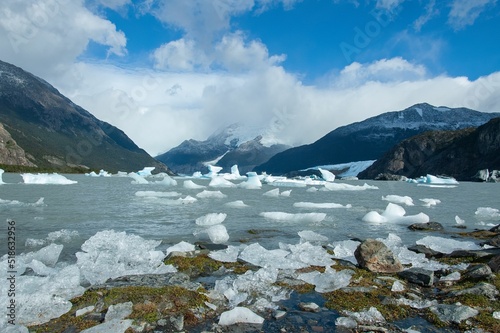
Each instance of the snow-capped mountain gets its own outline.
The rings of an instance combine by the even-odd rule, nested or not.
[[[289,146],[277,143],[273,136],[268,133],[265,129],[246,126],[238,123],[235,123],[218,130],[208,137],[208,139],[201,141],[190,139],[183,142],[178,146],[173,148],[167,152],[156,157],[160,161],[168,164],[173,171],[183,174],[191,174],[196,171],[200,171],[204,172],[209,164],[223,167],[227,172],[235,164],[237,164],[242,174],[251,170],[256,166],[263,163],[276,154],[291,147]]]
[[[292,148],[275,155],[267,162],[254,169],[259,172],[265,171],[274,174],[282,174],[321,165],[336,164],[377,159],[395,145],[405,139],[417,134],[432,130],[453,130],[471,127],[477,127],[496,117],[500,116],[500,113],[484,113],[465,108],[436,107],[426,103],[414,105],[404,110],[385,113],[365,120],[338,128],[311,144]]]

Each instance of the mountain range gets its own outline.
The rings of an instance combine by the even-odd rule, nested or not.
[[[252,170],[258,165],[263,163],[276,154],[290,148],[290,146],[274,143],[269,144],[265,134],[265,129],[255,128],[251,128],[239,123],[234,123],[215,132],[203,141],[194,140],[192,139],[183,141],[180,145],[155,158],[166,164],[174,171],[181,174],[191,174],[197,171],[203,172],[207,170],[207,164],[213,164],[222,167],[224,171],[229,172],[231,167],[236,164],[242,174]]]
[[[384,113],[367,119],[363,121],[340,127],[327,134],[312,144],[291,148],[275,155],[266,162],[253,169],[258,172],[265,172],[273,174],[284,174],[317,166],[337,164],[358,161],[378,159],[395,145],[408,138],[429,131],[448,131],[480,126],[495,117],[499,117],[500,113],[485,113],[465,108],[436,107],[426,103],[420,103],[403,110]]]
[[[164,164],[154,159],[142,149],[137,146],[123,131],[95,117],[90,113],[72,102],[47,82],[13,65],[0,61],[0,167],[8,171],[17,171],[21,170],[75,172],[104,169],[111,172],[124,171],[137,171],[146,166],[155,166],[157,172],[163,171],[172,174]]]

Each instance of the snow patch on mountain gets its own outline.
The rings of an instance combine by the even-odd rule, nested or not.
[[[363,171],[372,165],[376,160],[368,160],[366,161],[359,161],[347,163],[328,165],[317,166],[302,170],[300,171],[314,170],[325,169],[330,171],[334,173],[339,177],[356,177],[359,173]]]

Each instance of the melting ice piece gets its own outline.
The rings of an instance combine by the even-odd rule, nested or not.
[[[324,274],[317,271],[306,273],[299,274],[297,278],[311,284],[315,285],[315,291],[322,293],[330,292],[345,287],[347,287],[350,283],[352,275],[355,273],[353,270],[343,270],[338,272],[334,270],[330,267],[326,266]]]
[[[331,255],[321,246],[317,245],[313,245],[309,242],[305,242],[295,245],[288,245],[280,243],[280,248],[292,252],[285,258],[291,260],[303,263],[307,265],[316,266],[322,266],[324,267],[333,265],[336,263],[331,259]]]
[[[293,190],[288,190],[286,191],[282,191],[280,195],[285,197],[289,197],[292,191]]]
[[[210,213],[196,219],[196,224],[202,226],[209,226],[219,224],[223,222],[226,218],[228,214],[222,213]]]
[[[210,226],[207,230],[208,235],[212,243],[217,244],[221,244],[227,242],[229,239],[229,235],[227,231],[226,227],[220,224]]]
[[[489,207],[478,207],[475,213],[479,218],[483,219],[492,220],[496,220],[500,218],[500,213],[499,209],[497,209]]]
[[[218,175],[218,174],[223,168],[218,166],[210,165],[210,164],[206,166],[209,170],[209,173],[204,176],[211,178],[212,178]]]
[[[221,315],[218,324],[224,326],[232,325],[238,323],[242,323],[261,324],[264,322],[264,318],[256,314],[247,308],[243,307],[235,307],[234,309],[224,312]]]
[[[326,213],[295,213],[295,214],[283,212],[263,212],[258,215],[260,215],[267,219],[276,221],[285,222],[306,222],[315,223],[323,221],[326,217]]]
[[[212,187],[221,188],[231,188],[236,187],[236,184],[233,183],[228,180],[227,180],[222,176],[213,176],[208,186]]]
[[[277,189],[273,189],[268,191],[262,194],[265,196],[272,197],[279,197],[280,191],[279,193],[279,188],[275,188]]]
[[[365,182],[365,184],[361,186],[357,185],[352,185],[344,183],[324,183],[324,188],[330,191],[361,191],[373,189],[378,189],[378,187],[366,184]]]
[[[317,192],[318,190],[319,189],[313,186],[309,188],[305,191],[308,192]]]
[[[203,191],[197,194],[196,197],[201,198],[214,198],[219,199],[227,197],[226,195],[219,191],[215,191],[203,190]]]
[[[129,177],[133,179],[132,184],[149,184],[149,181],[144,178],[143,176],[139,175],[136,173],[135,173],[132,172],[128,174]]]
[[[138,170],[136,174],[143,177],[151,176],[152,175],[152,171],[156,168],[154,167],[145,167],[141,170],[139,172]]]
[[[189,243],[184,241],[182,241],[168,248],[167,247],[166,253],[167,255],[172,252],[190,252],[195,251],[195,245]]]
[[[156,184],[168,186],[175,186],[177,185],[177,181],[168,175],[169,174],[163,173],[163,179],[158,181],[155,181],[154,184]]]
[[[461,225],[465,224],[465,220],[461,219],[458,215],[456,216],[455,217],[456,224]]]
[[[285,258],[290,252],[282,249],[268,250],[263,247],[258,243],[254,243],[245,248],[240,254],[239,258],[247,262],[260,267],[270,267],[278,269],[297,269],[309,266],[298,261]]]
[[[116,232],[112,230],[106,230],[97,233],[82,244],[81,248],[83,252],[76,253],[77,261],[77,265],[80,269],[83,277],[91,284],[93,285],[105,282],[109,278],[114,278],[125,275],[144,274],[162,274],[176,271],[173,266],[164,264],[163,260],[165,256],[163,252],[154,250],[162,241],[146,240],[139,236],[126,234],[125,232]]]
[[[239,184],[238,186],[242,188],[249,189],[260,189],[262,186],[262,184],[258,175],[254,172],[247,172],[247,180]]]
[[[238,200],[236,201],[225,203],[225,207],[226,206],[233,208],[241,208],[250,207],[243,202],[244,201]]]
[[[418,199],[423,202],[424,202],[423,206],[429,207],[434,206],[442,202],[438,199],[426,198],[422,199]]]
[[[0,168],[0,185],[3,184],[5,184],[3,180],[3,178],[4,170]]]
[[[304,230],[304,231],[297,232],[301,239],[301,243],[308,242],[324,242],[328,241],[328,237],[322,235],[317,233],[310,230]]]
[[[341,259],[349,261],[357,265],[357,261],[354,255],[354,253],[357,248],[360,244],[360,242],[358,241],[349,240],[345,240],[343,241],[333,242],[333,243],[329,245],[329,246],[333,248],[334,254],[333,258]]]
[[[366,214],[362,219],[362,221],[374,223],[383,223],[387,222],[404,223],[425,223],[430,221],[429,216],[423,213],[420,213],[415,215],[405,216],[406,212],[403,207],[392,203],[389,203],[386,208],[382,215],[375,211],[372,211]]]
[[[320,168],[317,169],[320,171],[320,172],[323,179],[328,182],[333,182],[335,179],[335,175],[331,172],[327,170]]]
[[[240,251],[240,247],[233,246],[229,245],[227,249],[217,251],[213,251],[208,254],[210,258],[211,258],[218,261],[225,262],[237,262],[237,259]]]
[[[189,196],[187,196],[183,198],[179,198],[174,200],[168,199],[163,200],[162,203],[163,204],[171,206],[183,205],[187,204],[191,204],[197,201],[197,199],[188,195]]]
[[[417,183],[422,184],[426,184],[445,185],[455,185],[459,184],[457,180],[455,178],[449,177],[440,177],[428,174],[426,176],[422,176],[418,179],[416,181]]]
[[[298,208],[317,209],[328,209],[347,208],[352,208],[351,204],[344,205],[336,203],[322,203],[302,202],[297,202],[293,204],[293,206]]]
[[[456,250],[479,250],[482,248],[477,244],[470,241],[460,241],[441,237],[433,236],[427,236],[415,242],[416,244],[425,246],[433,250],[438,252],[447,254],[451,253]]]
[[[237,178],[241,177],[238,167],[238,164],[237,166],[236,164],[231,167],[231,175],[235,176]]]
[[[408,206],[412,206],[414,205],[413,200],[411,197],[407,196],[392,195],[388,195],[386,196],[382,196],[382,200],[388,201],[397,204],[404,204]]]
[[[354,319],[360,324],[371,325],[377,323],[385,322],[385,319],[381,313],[374,307],[370,307],[370,309],[366,311],[356,312],[345,311],[346,315]]]
[[[25,184],[49,184],[64,185],[75,184],[78,182],[69,179],[61,175],[56,173],[50,174],[44,173],[34,174],[26,173],[21,175]]]
[[[178,192],[171,192],[151,191],[137,191],[135,194],[135,196],[140,197],[154,197],[152,198],[159,197],[174,197],[179,196],[182,194]]]
[[[185,180],[183,184],[184,188],[189,189],[201,189],[207,187],[205,186],[194,183],[192,180]]]

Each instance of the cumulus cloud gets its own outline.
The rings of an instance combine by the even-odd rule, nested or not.
[[[466,0],[454,0],[451,5],[452,7],[448,17],[448,22],[455,30],[459,30],[463,29],[467,26],[472,25],[480,15],[480,14],[488,8],[496,5],[497,0],[478,0],[474,1]]]
[[[154,66],[158,69],[178,71],[192,71],[196,69],[203,69],[209,66],[209,62],[203,50],[197,48],[195,41],[183,38],[164,44],[154,51],[152,55],[154,62]]]
[[[83,53],[91,40],[108,48],[108,55],[116,55],[120,56],[126,54],[126,38],[123,32],[117,30],[115,25],[108,20],[96,15],[85,8],[83,0],[77,1],[40,0],[35,2],[10,0],[4,0],[0,9],[0,56],[4,61],[13,62],[26,69],[49,78],[56,72],[60,74],[67,70],[67,66],[73,63],[74,59]]]

